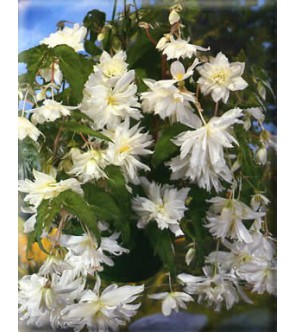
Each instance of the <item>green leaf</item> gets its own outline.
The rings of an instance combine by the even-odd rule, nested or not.
[[[40,165],[41,160],[40,155],[38,149],[38,144],[30,138],[26,137],[23,141],[19,141],[18,148],[18,154],[19,158],[18,159],[19,179],[33,179],[33,169],[36,169],[38,171],[42,170],[41,169],[41,163]]]
[[[97,38],[98,33],[99,33],[104,25],[105,25],[106,15],[105,13],[96,9],[89,11],[86,15],[83,20],[83,24],[90,32],[90,40],[94,42]]]
[[[86,59],[82,55],[78,54],[70,47],[66,45],[59,45],[53,48],[53,53],[59,60],[59,65],[65,79],[69,84],[71,88],[73,101],[77,104],[81,102],[82,98],[82,93],[84,85],[86,82],[89,74],[92,70],[92,62]]]
[[[188,129],[188,127],[182,124],[178,123],[175,124],[163,130],[161,136],[157,142],[155,146],[154,155],[153,153],[152,162],[153,166],[155,167],[159,166],[162,162],[173,156],[178,150],[179,148],[171,142],[172,137],[173,138],[180,133]]]
[[[96,238],[99,246],[101,240],[99,228],[98,229],[96,216],[88,204],[80,195],[70,190],[64,192],[63,206],[68,212],[78,217],[80,220],[90,231]]]
[[[34,230],[30,237],[30,241],[28,244],[28,249],[30,248],[35,238],[36,239],[41,249],[48,254],[48,253],[43,246],[42,241],[42,235],[43,231],[48,229],[58,214],[63,208],[69,212],[77,217],[90,231],[96,238],[99,246],[100,242],[100,232],[97,226],[97,222],[96,217],[90,206],[87,203],[78,193],[68,190],[61,193],[56,197],[42,201],[37,210],[36,222]]]
[[[102,54],[102,49],[97,46],[94,42],[90,40],[86,40],[84,44],[84,48],[86,52],[94,56],[96,56]]]
[[[121,214],[120,210],[117,204],[111,194],[107,193],[101,188],[94,184],[90,183],[87,183],[82,186],[85,195],[85,199],[89,202],[93,211],[101,220],[110,221],[116,221],[120,222]]]
[[[20,53],[18,58],[19,62],[24,63],[26,63],[27,67],[27,73],[26,77],[29,81],[28,83],[32,84],[35,80],[35,77],[37,73],[40,68],[44,68],[45,66],[49,66],[52,60],[52,58],[50,62],[50,52],[49,48],[45,45],[40,45],[24,51]]]
[[[78,123],[74,121],[68,121],[63,124],[64,129],[73,132],[80,134],[78,133],[88,134],[88,135],[100,138],[103,140],[107,141],[111,141],[111,139],[101,133],[91,129],[91,128],[85,126]]]
[[[174,250],[172,236],[170,231],[166,229],[160,230],[157,226],[156,222],[150,222],[145,229],[145,231],[150,241],[151,245],[154,249],[155,254],[159,255],[163,263],[165,268],[174,276],[176,275],[176,269],[174,257]]]
[[[125,179],[119,167],[111,165],[107,166],[105,170],[109,178],[107,179],[108,185],[111,191],[112,195],[120,209],[121,213],[120,223],[116,225],[121,232],[122,236],[123,242],[128,242],[130,238],[130,229],[131,207],[131,196],[126,188],[126,184]]]

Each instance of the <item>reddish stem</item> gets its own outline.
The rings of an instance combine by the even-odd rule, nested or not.
[[[150,34],[149,29],[147,28],[145,29],[146,33],[146,34],[148,38],[153,44],[154,45],[155,45],[156,47],[157,43],[152,37]]]

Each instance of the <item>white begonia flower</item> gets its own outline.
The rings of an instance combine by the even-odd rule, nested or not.
[[[46,259],[40,268],[38,274],[44,276],[45,276],[49,275],[53,273],[60,274],[66,270],[70,270],[74,267],[66,261],[61,257],[59,257],[55,255],[48,255]]]
[[[59,63],[54,63],[52,69],[52,64],[47,68],[43,68],[39,70],[39,73],[41,77],[46,81],[44,82],[51,82],[52,78],[52,70],[53,72],[53,79],[54,81],[57,85],[61,85],[63,79],[63,75],[58,64]]]
[[[92,274],[96,271],[103,271],[103,263],[111,266],[115,265],[113,261],[106,253],[112,255],[118,256],[124,253],[129,253],[129,250],[120,246],[117,241],[117,240],[121,233],[114,233],[108,237],[101,237],[101,243],[99,249],[96,240],[93,236],[86,234],[80,236],[62,235],[60,241],[63,246],[69,250],[64,260],[69,263],[74,267],[72,272],[69,272],[68,275],[76,276],[81,274],[84,275],[88,273]]]
[[[170,25],[172,25],[180,21],[180,17],[178,13],[174,8],[170,13],[169,16],[169,21]]]
[[[36,124],[38,123],[42,124],[45,122],[53,122],[57,119],[63,117],[61,116],[66,116],[70,115],[70,110],[73,110],[78,108],[80,106],[65,106],[60,102],[54,101],[56,100],[46,99],[41,107],[32,109],[31,111],[33,114],[31,119],[32,123]]]
[[[40,172],[33,170],[35,181],[32,181],[28,179],[23,180],[19,180],[19,191],[27,194],[24,199],[25,202],[29,202],[29,204],[35,206],[33,207],[38,207],[42,200],[47,199],[53,198],[57,196],[62,192],[67,190],[71,190],[83,196],[83,191],[80,186],[80,184],[77,180],[72,178],[58,182],[57,182],[55,178],[56,174],[53,176]]]
[[[207,213],[207,223],[205,227],[209,228],[210,233],[214,236],[218,238],[225,239],[225,238],[238,239],[247,243],[249,243],[253,241],[252,237],[248,229],[243,225],[243,220],[254,220],[261,217],[266,214],[263,212],[256,212],[242,202],[238,200],[234,199],[227,199],[220,197],[214,197],[206,201],[212,204]]]
[[[194,295],[198,295],[198,303],[207,302],[210,306],[215,304],[215,310],[217,311],[221,310],[222,302],[225,302],[227,311],[235,304],[239,302],[239,294],[242,299],[248,303],[252,303],[249,298],[245,295],[238,285],[237,280],[232,274],[227,274],[220,271],[214,274],[212,266],[203,267],[204,276],[197,277],[184,273],[180,274],[177,276],[180,281],[185,284],[186,287],[183,289],[188,293]]]
[[[254,211],[265,211],[265,207],[270,203],[270,201],[267,197],[260,193],[259,193],[251,196],[251,200],[250,204]]]
[[[27,118],[21,116],[19,117],[18,118],[18,139],[21,140],[25,139],[26,137],[30,137],[32,140],[37,141],[40,134],[44,136],[41,131],[32,124]]]
[[[140,178],[142,186],[148,198],[138,196],[132,200],[132,208],[140,218],[137,224],[138,228],[144,228],[151,220],[155,220],[158,226],[161,230],[169,228],[176,236],[181,236],[183,233],[179,225],[180,220],[184,217],[184,213],[187,209],[185,203],[190,188],[184,188],[180,190],[167,185],[159,185],[154,182],[150,182],[145,178]]]
[[[48,37],[41,40],[40,44],[45,44],[49,46],[47,47],[53,48],[58,45],[64,45],[62,44],[68,45],[68,46],[73,48],[76,52],[80,51],[84,51],[83,41],[86,36],[87,32],[87,28],[78,24],[74,24],[73,28],[65,27],[61,30],[59,30],[55,33],[51,33]]]
[[[156,48],[160,50],[163,54],[167,55],[167,60],[173,59],[186,58],[190,58],[194,55],[196,55],[197,51],[207,51],[211,48],[206,48],[199,46],[191,44],[189,44],[189,40],[190,39],[186,40],[179,38],[175,39],[172,35],[168,35],[166,36],[161,38],[156,46]]]
[[[201,122],[198,116],[193,113],[193,109],[189,102],[194,102],[193,94],[187,91],[183,91],[179,89],[173,85],[174,81],[172,80],[165,80],[155,81],[146,79],[144,82],[149,88],[151,90],[141,93],[143,112],[147,113],[151,113],[158,114],[162,119],[169,118],[171,122],[177,121],[186,124],[187,126],[195,128],[201,126]]]
[[[264,259],[255,258],[251,262],[247,262],[243,264],[241,264],[237,272],[240,277],[245,280],[253,286],[253,292],[257,292],[259,294],[263,294],[266,290],[270,294],[276,295],[277,289],[277,269],[275,261],[269,261]]]
[[[255,156],[255,160],[258,165],[265,165],[267,162],[267,149],[265,147],[261,147],[263,148],[260,148],[256,151]]]
[[[82,183],[84,183],[94,179],[107,178],[107,174],[102,170],[109,164],[107,160],[105,150],[96,150],[91,148],[86,152],[81,153],[80,149],[72,149],[70,153],[73,163],[73,165],[67,173],[77,176]]]
[[[89,331],[95,331],[106,332],[119,330],[119,326],[125,325],[127,321],[130,321],[130,318],[136,314],[140,304],[134,304],[130,303],[137,299],[144,290],[144,285],[136,286],[131,286],[127,285],[119,287],[115,284],[112,284],[105,288],[99,296],[99,292],[101,285],[99,277],[93,290],[87,290],[78,303],[70,305],[61,311],[61,315],[67,326],[74,327],[75,331],[81,331],[85,325]]]
[[[121,75],[119,79],[114,81],[110,80],[104,81],[102,77],[102,73],[98,72],[91,74],[85,86],[83,94],[83,98],[81,107],[81,111],[90,117],[94,121],[93,128],[96,129],[100,129],[107,125],[115,126],[128,116],[137,120],[143,117],[138,109],[140,106],[136,97],[137,88],[136,84],[133,82],[135,78],[135,71],[132,70]]]
[[[148,295],[149,298],[157,300],[162,300],[162,312],[165,316],[169,316],[170,315],[172,311],[174,311],[178,312],[179,308],[186,309],[187,309],[187,306],[185,302],[193,302],[194,300],[192,297],[184,292],[161,292],[163,293],[159,293]]]
[[[211,57],[209,62],[202,65],[197,68],[201,76],[196,83],[200,83],[201,92],[205,95],[211,94],[214,101],[217,102],[222,99],[223,103],[227,103],[229,96],[231,91],[243,90],[249,85],[241,76],[244,71],[245,63],[240,62],[236,62],[230,63],[225,55],[220,51],[215,58]]]
[[[217,262],[225,270],[230,270],[234,269],[238,274],[239,267],[246,263],[250,263],[256,260],[261,260],[272,261],[275,253],[275,245],[273,239],[265,236],[259,232],[251,232],[252,239],[252,243],[246,243],[243,241],[238,241],[231,243],[226,240],[222,242],[224,246],[230,250],[230,252],[220,251],[215,251],[209,254],[204,262],[213,264]]]
[[[176,83],[184,80],[193,75],[194,70],[195,68],[200,62],[198,58],[196,58],[190,67],[189,67],[186,72],[185,69],[182,63],[179,61],[178,60],[173,62],[170,67],[170,71],[172,76]]]
[[[137,172],[138,168],[148,171],[151,169],[139,160],[139,156],[142,156],[152,154],[151,150],[147,149],[153,143],[152,138],[148,133],[143,133],[141,132],[143,128],[139,128],[139,123],[131,128],[129,128],[130,119],[126,117],[125,121],[116,126],[112,129],[105,130],[103,133],[113,141],[108,143],[108,148],[106,151],[109,162],[114,165],[120,166],[126,179],[136,184],[139,182]]]
[[[118,79],[127,72],[127,69],[128,65],[126,62],[127,55],[126,52],[121,50],[113,56],[111,56],[108,52],[104,51],[103,52],[100,58],[99,63],[94,66],[94,72],[96,73],[100,71],[101,71],[104,76],[108,79],[113,78],[111,79],[116,78]]]
[[[175,145],[180,146],[180,156],[176,157],[166,164],[170,166],[172,173],[171,180],[186,178],[198,183],[199,187],[204,188],[210,191],[213,186],[217,192],[223,189],[219,179],[220,178],[230,183],[232,182],[232,174],[224,158],[224,148],[229,148],[233,147],[233,143],[238,144],[237,140],[229,133],[231,126],[237,123],[242,123],[239,119],[243,114],[241,109],[236,108],[226,112],[220,117],[214,117],[210,119],[208,123],[197,129],[190,131],[186,131],[180,134],[172,141]]]
[[[59,276],[55,274],[51,275],[51,280],[36,274],[28,275],[19,280],[19,292],[18,296],[20,320],[25,321],[31,325],[44,326],[49,323],[54,326],[56,322],[60,320],[61,318],[59,314],[61,309],[65,307],[66,305],[74,303],[74,300],[79,299],[83,291],[85,282],[80,278],[68,283],[63,276]]]

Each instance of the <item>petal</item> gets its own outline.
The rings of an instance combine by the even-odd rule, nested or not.
[[[178,81],[183,79],[185,73],[185,69],[182,63],[178,61],[174,61],[171,65],[170,70],[171,74],[174,79]]]

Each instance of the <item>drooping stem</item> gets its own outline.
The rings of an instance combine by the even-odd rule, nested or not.
[[[219,101],[218,103],[218,100],[215,104],[214,116],[217,116],[218,112]]]
[[[169,271],[168,275],[169,283],[170,291],[173,292],[173,290],[171,280],[171,275]]]
[[[163,54],[161,57],[161,73],[162,79],[165,79],[166,77],[166,71],[167,63],[167,59],[166,55]]]
[[[27,89],[24,97],[24,101],[23,99],[24,103],[23,104],[21,116],[24,117],[26,103],[27,101],[28,90]]]
[[[195,98],[195,104],[199,115],[204,125],[208,124],[207,123],[202,114],[203,110],[201,107],[201,105],[197,98]]]
[[[53,147],[53,157],[54,157],[57,151],[58,145],[63,129],[63,127],[60,127],[56,136],[54,140]]]
[[[155,40],[154,40],[150,34],[149,29],[148,27],[145,28],[146,34],[148,38],[153,44],[155,47],[157,44]]]

